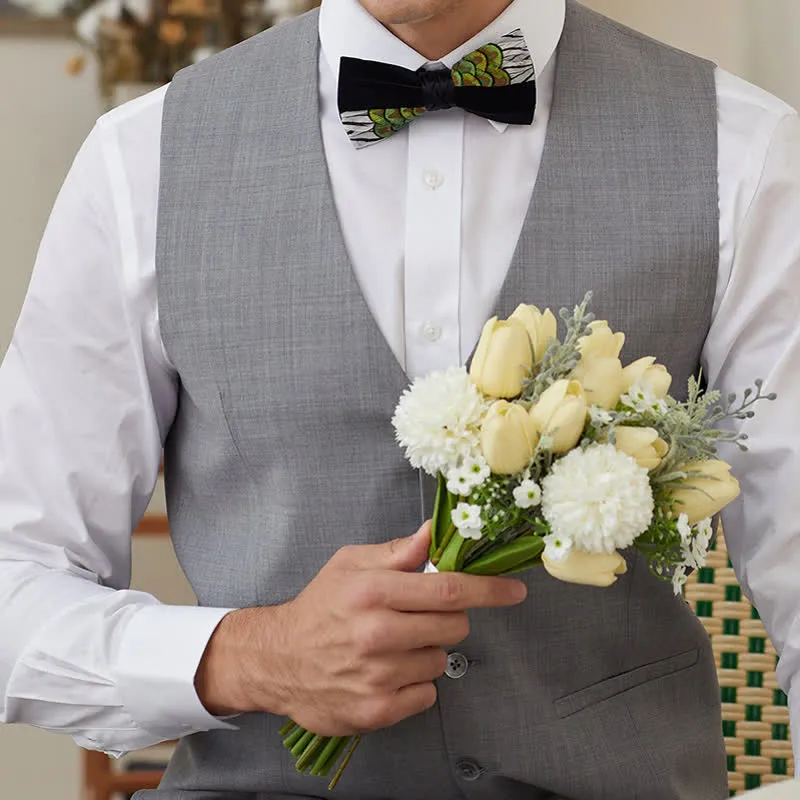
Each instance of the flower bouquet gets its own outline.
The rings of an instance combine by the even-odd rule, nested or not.
[[[715,458],[718,443],[732,443],[745,450],[746,435],[720,426],[725,420],[751,418],[755,402],[768,398],[759,379],[738,404],[734,394],[723,399],[718,392],[702,392],[699,379],[690,378],[686,402],[670,397],[671,375],[650,356],[624,366],[619,357],[626,337],[588,312],[591,293],[572,311],[560,310],[564,333],[559,340],[557,319],[551,311],[521,304],[507,320],[490,319],[485,326],[470,366],[436,372],[414,382],[399,400],[392,425],[410,463],[438,480],[427,571],[459,571],[479,575],[505,576],[542,565],[553,579],[599,587],[610,587],[627,568],[621,552],[632,547],[644,554],[655,577],[671,582],[679,595],[690,571],[704,566],[713,533],[711,518],[740,493],[728,464]],[[319,737],[289,721],[281,731],[285,745],[297,759],[297,770],[324,777],[337,768],[329,787],[333,789],[358,744],[359,737]]]

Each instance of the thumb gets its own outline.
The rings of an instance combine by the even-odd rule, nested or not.
[[[431,520],[424,523],[414,535],[389,542],[389,555],[387,569],[414,572],[428,559],[430,546],[431,530]]]
[[[348,562],[347,566],[352,569],[392,570],[413,572],[428,558],[431,532],[431,524],[429,520],[421,526],[419,530],[410,536],[398,538],[379,544],[359,546],[351,548],[347,548]]]

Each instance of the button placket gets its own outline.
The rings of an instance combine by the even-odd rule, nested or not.
[[[409,128],[403,274],[405,349],[407,371],[413,378],[460,364],[460,327],[463,151],[464,115],[444,115],[429,126],[424,118]]]

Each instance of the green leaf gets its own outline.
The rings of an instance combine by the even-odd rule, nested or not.
[[[508,574],[537,559],[545,547],[544,540],[538,536],[522,536],[509,543],[490,551],[467,566],[463,571],[470,574],[481,575],[499,575]]]
[[[448,492],[446,486],[447,482],[445,477],[441,472],[438,477],[438,484],[432,520],[432,528],[430,552],[431,558],[438,549],[452,524],[451,513],[459,500]]]
[[[479,540],[468,539],[460,549],[456,565],[456,571],[460,572],[463,571],[464,561],[472,550],[479,544]]]
[[[541,555],[527,561],[523,562],[515,567],[501,574],[503,576],[508,576],[519,573],[538,566],[542,563]]]
[[[437,569],[441,572],[453,572],[460,571],[460,567],[463,562],[463,552],[465,547],[470,547],[475,546],[470,544],[473,540],[469,540],[456,533],[449,542],[437,564]]]

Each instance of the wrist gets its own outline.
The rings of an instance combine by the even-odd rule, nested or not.
[[[195,687],[199,698],[210,714],[219,717],[257,711],[283,714],[284,703],[279,688],[279,670],[273,665],[277,662],[281,606],[243,609],[231,612],[223,618],[210,638],[195,675]]]

